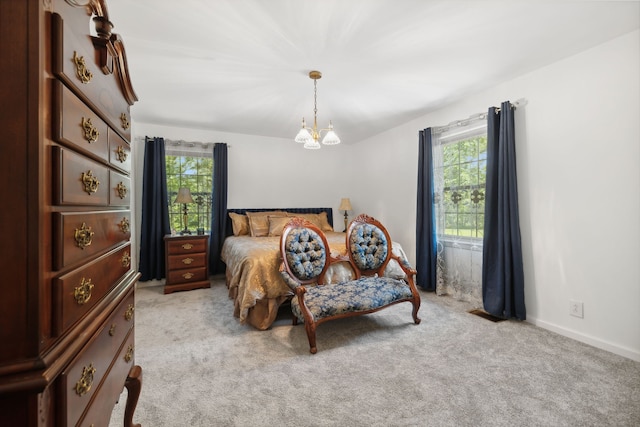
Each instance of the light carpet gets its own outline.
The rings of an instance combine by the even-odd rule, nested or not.
[[[161,287],[139,288],[136,294],[136,363],[143,368],[143,386],[134,421],[147,427],[166,426],[615,426],[640,426],[640,363],[518,321],[492,322],[467,312],[470,306],[452,299],[422,292],[421,325],[412,324],[411,304],[403,303],[373,314],[329,322],[319,326],[317,335],[318,353],[311,356],[303,325],[292,326],[285,313],[269,331],[259,331],[240,323],[232,314],[233,307],[223,280],[214,280],[211,288],[164,295]],[[114,411],[110,426],[122,425],[126,390]]]

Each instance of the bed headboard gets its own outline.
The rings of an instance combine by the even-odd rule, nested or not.
[[[227,209],[227,216],[225,233],[225,237],[233,235],[232,224],[231,220],[228,218],[228,214],[231,213],[245,214],[247,212],[258,212],[279,210],[288,212],[293,213],[319,213],[326,212],[329,224],[333,227],[333,217],[332,208],[248,208],[244,209]]]

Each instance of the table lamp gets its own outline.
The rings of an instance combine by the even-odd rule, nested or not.
[[[340,203],[339,210],[345,211],[344,212],[344,228],[343,232],[347,232],[348,218],[348,211],[352,210],[352,207],[349,198],[342,198]]]
[[[183,203],[183,215],[184,229],[180,233],[181,235],[190,234],[192,233],[188,230],[188,212],[187,203],[193,203],[194,201],[190,193],[189,188],[180,188],[174,203]]]

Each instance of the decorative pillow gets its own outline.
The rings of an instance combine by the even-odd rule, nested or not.
[[[335,230],[333,228],[328,221],[327,212],[322,212],[318,214],[317,215],[318,219],[320,228],[323,231],[329,231],[331,232]]]
[[[291,220],[291,217],[285,216],[268,216],[269,226],[268,236],[281,236],[283,229],[287,223]]]
[[[297,217],[302,218],[307,220],[319,228],[323,231],[334,231],[328,222],[326,211],[319,214],[313,213],[293,213],[289,212],[286,214],[290,217]]]
[[[261,237],[268,236],[269,232],[269,216],[279,216],[283,217],[286,216],[286,212],[280,211],[265,211],[263,212],[246,212],[249,221],[249,225],[250,231],[252,237]]]
[[[234,236],[246,235],[250,235],[250,230],[248,218],[246,215],[242,215],[237,213],[230,212],[229,215],[231,219],[232,223],[232,228]]]

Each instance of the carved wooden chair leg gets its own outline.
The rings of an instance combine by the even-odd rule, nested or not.
[[[420,324],[421,320],[418,316],[419,305],[414,304],[413,309],[413,315],[414,323],[416,324]]]
[[[317,353],[315,324],[311,322],[305,322],[305,327],[307,334],[310,347],[310,352],[313,354]]]
[[[141,427],[141,424],[133,424],[133,416],[140,394],[142,383],[142,371],[141,367],[136,365],[132,367],[125,383],[125,386],[128,392],[127,400],[125,408],[124,419],[124,427]]]

